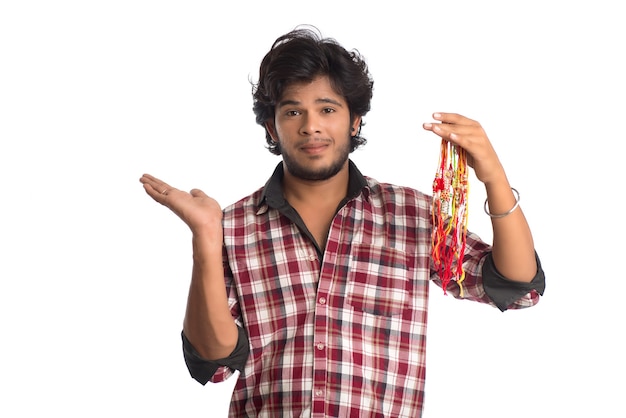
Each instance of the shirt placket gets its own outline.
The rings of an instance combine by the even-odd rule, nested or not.
[[[314,321],[314,334],[313,391],[312,395],[313,403],[312,418],[321,418],[326,417],[327,404],[332,395],[328,393],[328,375],[331,365],[328,360],[332,347],[328,347],[329,329],[329,317],[330,301],[338,299],[336,294],[332,299],[330,294],[333,277],[340,254],[337,250],[342,247],[339,243],[341,234],[341,216],[336,216],[331,226],[327,240],[326,249],[321,265],[316,298]]]
[[[324,417],[326,404],[327,392],[327,379],[328,333],[327,329],[328,325],[328,293],[330,281],[327,271],[331,262],[325,259],[322,264],[316,297],[316,302],[314,320],[314,336],[313,340],[314,344],[313,379],[313,394],[312,392],[313,406],[312,417]]]

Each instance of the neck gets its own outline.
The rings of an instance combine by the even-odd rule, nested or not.
[[[343,168],[334,176],[328,179],[322,180],[305,180],[295,177],[285,168],[283,182],[283,192],[285,197],[292,205],[303,204],[317,206],[331,204],[336,206],[347,195],[349,176],[349,168],[347,160]]]

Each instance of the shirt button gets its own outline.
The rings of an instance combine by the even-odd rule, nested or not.
[[[315,391],[315,396],[320,397],[323,395],[323,391],[318,389],[318,390]]]
[[[309,260],[312,261],[316,260],[317,258],[316,254],[310,254],[309,256]]]
[[[322,343],[318,343],[317,345],[317,349],[319,350],[323,350],[324,348],[324,344]]]
[[[320,297],[319,300],[318,300],[321,305],[324,305],[326,302],[326,298],[324,297]]]

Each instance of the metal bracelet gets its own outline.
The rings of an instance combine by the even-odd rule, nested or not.
[[[486,214],[492,218],[501,218],[506,216],[512,213],[519,205],[520,199],[520,194],[515,188],[511,187],[511,190],[515,193],[516,197],[516,201],[513,207],[508,211],[502,214],[493,214],[489,211],[488,206],[488,199],[485,200],[484,206],[484,210]]]

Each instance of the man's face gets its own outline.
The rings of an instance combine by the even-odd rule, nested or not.
[[[285,169],[293,176],[305,180],[325,180],[331,178],[346,166],[350,150],[350,139],[352,130],[357,128],[360,122],[360,117],[351,123],[348,105],[344,98],[333,90],[328,77],[319,77],[308,83],[299,83],[288,86],[276,108],[274,122],[267,122],[267,127],[274,140],[280,144]]]

